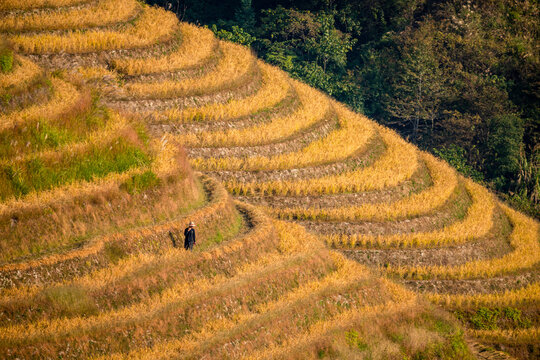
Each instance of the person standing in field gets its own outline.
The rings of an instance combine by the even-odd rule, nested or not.
[[[194,245],[196,241],[195,230],[195,226],[194,222],[190,222],[188,226],[184,231],[185,240],[184,243],[184,248],[187,250],[192,250]]]

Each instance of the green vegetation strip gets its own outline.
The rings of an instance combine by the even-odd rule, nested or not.
[[[532,307],[523,309],[512,307],[480,307],[476,309],[468,310],[464,309],[454,311],[455,316],[468,327],[477,330],[517,329],[527,329],[532,327],[538,320],[535,315],[536,310],[534,306]]]
[[[25,123],[25,125],[0,131],[0,158],[7,158],[31,152],[35,152],[58,148],[60,146],[81,141],[85,139],[90,132],[100,130],[104,128],[111,118],[111,112],[106,108],[98,104],[99,98],[96,96],[83,96],[83,99],[76,110],[84,110],[79,113],[73,114],[67,114],[57,119],[39,119]]]
[[[91,181],[98,178],[102,178],[111,173],[121,173],[135,167],[148,166],[151,162],[150,156],[141,148],[123,139],[118,139],[113,143],[104,147],[92,146],[85,154],[62,154],[59,159],[51,160],[44,160],[38,157],[27,159],[17,163],[5,163],[0,166],[0,200],[5,200],[11,197],[20,198],[34,191],[40,191],[49,190],[64,185],[73,183],[79,180],[86,181]]]
[[[14,58],[13,53],[10,49],[6,48],[0,44],[0,73],[8,73],[12,71],[14,62]]]

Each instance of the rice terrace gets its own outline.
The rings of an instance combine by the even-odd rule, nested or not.
[[[248,47],[217,38],[209,28],[180,21],[173,12],[134,0],[1,0],[0,5],[0,359],[537,359],[540,354],[540,223],[503,202],[487,188],[462,175],[444,161],[406,141],[396,133],[256,57]],[[191,220],[196,225],[197,241],[192,252],[171,241],[183,242],[184,229]]]

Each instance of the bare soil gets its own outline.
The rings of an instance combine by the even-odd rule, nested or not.
[[[239,77],[230,79],[218,89],[212,89],[212,91],[200,90],[195,92],[183,94],[173,93],[165,95],[163,94],[132,94],[125,90],[124,85],[118,86],[110,91],[109,91],[108,96],[111,101],[118,100],[131,101],[156,99],[157,100],[161,100],[183,98],[189,96],[199,96],[215,94],[225,91],[230,91],[239,90],[240,93],[245,87],[255,83],[261,85],[262,83],[262,77],[260,69],[254,60],[246,73]],[[129,81],[124,84],[127,85],[131,83],[142,83],[139,81]],[[161,74],[165,75],[170,73],[166,72]]]
[[[480,260],[485,260],[501,256],[512,251],[511,246],[507,243],[497,242],[490,239],[487,239],[452,247],[446,247],[423,249],[394,249],[390,250],[382,249],[342,250],[343,253],[349,258],[364,264],[374,266],[388,265],[397,266],[430,266],[434,265],[447,266],[457,266],[468,262]]]
[[[219,58],[217,56],[213,56],[204,60],[196,66],[173,71],[150,74],[130,75],[123,75],[122,79],[126,81],[126,84],[131,83],[148,83],[164,81],[180,81],[186,79],[199,78],[215,70]]]
[[[456,246],[443,246],[434,248],[390,249],[365,249],[343,250],[343,253],[349,257],[364,264],[377,267],[390,265],[395,266],[456,266],[472,261],[492,259],[501,257],[513,251],[509,241],[509,235],[511,230],[511,226],[508,219],[500,209],[497,209],[493,216],[494,225],[490,232],[486,237],[482,238]],[[456,211],[460,211],[459,207]]]

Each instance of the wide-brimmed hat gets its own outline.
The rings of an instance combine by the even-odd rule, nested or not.
[[[190,227],[195,227],[195,223],[192,221],[190,221],[189,224]]]

